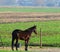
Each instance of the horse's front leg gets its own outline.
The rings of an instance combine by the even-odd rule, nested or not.
[[[25,51],[29,50],[28,49],[28,41],[29,40],[25,41]]]
[[[16,50],[18,50],[17,47],[18,43],[18,39],[16,39]]]

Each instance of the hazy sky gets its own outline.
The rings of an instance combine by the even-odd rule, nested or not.
[[[0,0],[0,6],[5,5],[19,5],[20,7],[20,5],[24,6],[25,4],[25,6],[29,5],[27,6],[32,5],[30,6],[35,5],[33,6],[37,5],[36,6],[40,5],[43,6],[45,5],[50,6],[48,5],[55,6],[59,6],[60,4],[60,0]]]

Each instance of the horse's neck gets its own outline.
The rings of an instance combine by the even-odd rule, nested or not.
[[[32,30],[34,29],[30,28],[25,30],[24,31],[29,33],[30,34],[34,31]]]
[[[30,34],[34,31],[30,29],[30,31],[29,29]]]
[[[33,30],[29,29],[23,31],[26,31],[24,32],[32,33]]]

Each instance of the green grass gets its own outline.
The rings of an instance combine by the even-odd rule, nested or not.
[[[17,51],[5,50],[0,50],[0,52],[32,52],[30,51]]]
[[[0,12],[52,12],[57,13],[55,12],[60,12],[60,8],[21,8],[11,7],[13,8],[7,7],[0,7]]]
[[[6,46],[7,45],[10,45],[11,43],[11,34],[14,29],[19,29],[24,30],[32,26],[36,25],[37,27],[38,36],[37,34],[36,36],[33,32],[29,42],[29,44],[35,43],[39,43],[37,44],[41,43],[39,42],[40,40],[40,36],[39,38],[40,34],[40,29],[41,27],[42,35],[42,43],[48,45],[58,46],[59,48],[60,44],[60,21],[42,21],[40,22],[25,22],[27,23],[23,22],[11,23],[6,24],[8,23],[4,24],[0,24],[0,35],[3,36],[8,36],[5,38],[6,37],[2,37],[2,41],[5,42],[7,42]],[[21,41],[21,44],[24,45],[24,41]],[[9,37],[9,38],[8,39],[8,37]],[[8,41],[9,41],[10,42],[8,42]]]

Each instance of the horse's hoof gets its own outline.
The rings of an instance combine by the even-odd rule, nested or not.
[[[25,51],[28,51],[26,48]]]

